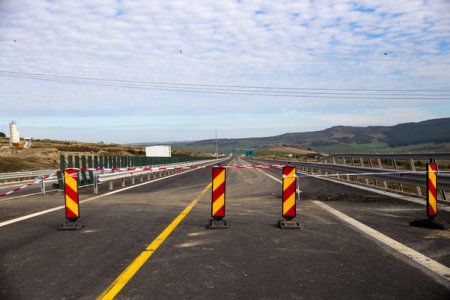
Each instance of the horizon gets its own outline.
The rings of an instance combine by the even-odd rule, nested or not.
[[[316,130],[308,131],[299,131],[285,132],[280,134],[272,135],[255,136],[247,137],[217,137],[218,140],[231,139],[245,139],[266,138],[275,137],[281,135],[287,134],[302,133],[306,133],[318,131],[322,131],[338,127],[366,128],[371,127],[390,127],[404,124],[413,123],[418,123],[435,120],[444,119],[449,119],[450,117],[444,117],[442,118],[430,119],[413,122],[400,123],[392,125],[377,125],[359,126],[337,125]],[[103,143],[112,144],[135,145],[156,145],[169,144],[186,143],[202,141],[209,140],[215,140],[215,138],[204,138],[206,139],[189,140],[167,141],[146,141],[136,142],[122,143],[111,141],[112,142],[98,141],[72,140],[66,140],[69,141],[91,143]],[[44,140],[52,138],[37,137],[32,139]],[[7,139],[9,137],[6,131],[4,132],[0,129],[0,133],[4,133]],[[18,125],[19,133],[21,128]],[[65,138],[61,140],[66,141]],[[25,136],[21,136],[22,139]],[[58,140],[57,138],[53,140]]]

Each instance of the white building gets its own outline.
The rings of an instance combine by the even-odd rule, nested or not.
[[[149,146],[145,147],[147,157],[171,157],[171,146],[167,145],[152,145],[154,146]]]
[[[20,135],[15,121],[11,121],[10,125],[9,123],[10,129],[10,145],[12,144],[16,144],[20,143]]]

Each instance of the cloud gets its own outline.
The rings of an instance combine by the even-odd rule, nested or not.
[[[267,1],[183,1],[115,1],[103,0],[81,1],[56,1],[6,0],[0,2],[0,70],[123,80],[203,84],[362,89],[450,89],[450,25],[450,6],[445,0],[429,1]],[[421,113],[408,115],[413,121],[421,116],[440,117],[448,110],[448,102],[432,102],[432,109],[427,101],[405,101],[354,99],[290,98],[255,96],[234,96],[90,86],[0,77],[1,118],[33,118],[37,124],[44,123],[40,118],[57,121],[61,115],[70,118],[89,117],[82,122],[96,124],[96,118],[104,118],[110,126],[132,124],[132,118],[165,116],[181,127],[186,126],[185,115],[195,118],[213,113],[225,119],[230,116],[253,116],[257,119],[290,111],[325,116],[335,115],[351,119],[347,113],[349,109],[360,116],[369,116],[373,110],[384,109],[386,115],[394,115],[398,108],[411,107]],[[262,121],[251,132],[260,135],[270,131]],[[236,128],[245,128],[249,124],[242,118],[235,118]],[[383,124],[389,119],[378,113],[370,118]],[[299,125],[297,131],[313,127]],[[315,123],[322,128],[329,123]],[[339,122],[340,117],[328,119]],[[108,116],[120,117],[115,120]],[[205,128],[211,124],[203,123]]]

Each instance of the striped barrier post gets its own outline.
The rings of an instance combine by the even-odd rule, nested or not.
[[[211,213],[212,219],[209,220],[208,228],[213,229],[222,229],[227,228],[227,222],[223,219],[225,216],[225,191],[226,173],[226,169],[220,165],[212,168],[212,188]]]
[[[436,217],[437,213],[437,176],[436,171],[437,173],[437,167],[436,163],[428,163],[426,164],[427,172],[427,198],[426,196],[427,204],[427,215],[430,220],[432,220]]]
[[[65,205],[65,209],[66,221],[58,227],[58,230],[77,230],[82,228],[83,226],[81,222],[77,222],[80,216],[79,204],[78,183],[78,171],[74,169],[68,169],[64,171],[64,185]]]
[[[279,221],[279,225],[281,229],[288,228],[300,228],[300,224],[294,219],[296,216],[297,185],[296,168],[290,165],[283,167],[282,172],[283,176],[282,183],[282,217],[285,219]]]
[[[437,215],[437,165],[432,159],[431,162],[426,164],[426,214],[429,219],[423,219],[411,221],[409,225],[416,227],[423,227],[427,228],[432,229],[446,230],[449,226],[434,219]]]

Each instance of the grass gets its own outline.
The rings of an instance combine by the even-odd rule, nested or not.
[[[313,150],[330,153],[397,153],[420,152],[446,152],[450,151],[450,146],[448,143],[440,144],[436,144],[432,143],[413,145],[409,146],[395,147],[391,147],[385,143],[379,142],[372,142],[374,143],[360,144],[343,144],[324,146],[318,146],[313,148]]]

